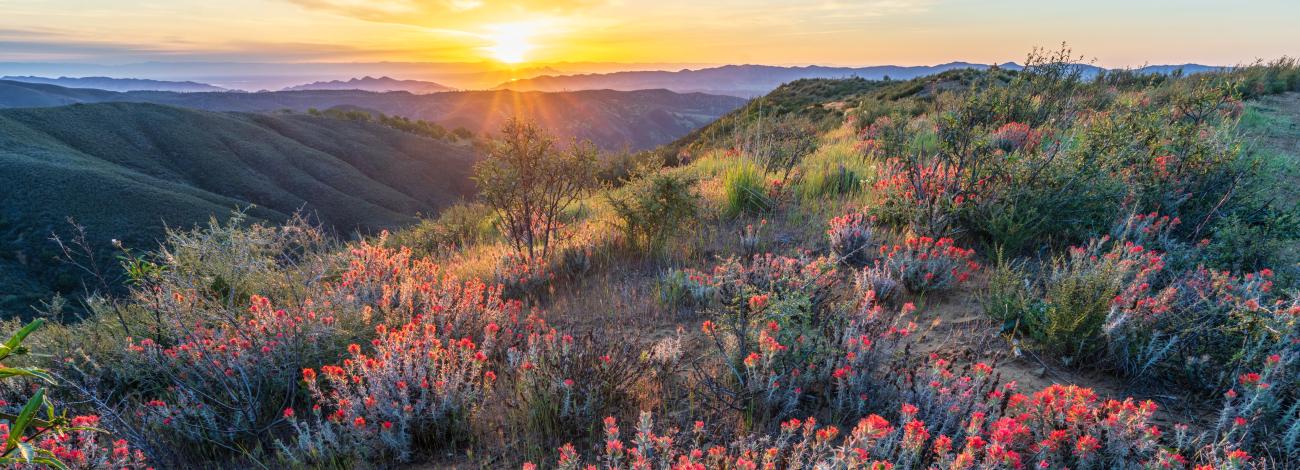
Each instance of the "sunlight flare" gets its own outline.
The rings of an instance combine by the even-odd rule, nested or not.
[[[491,58],[506,64],[518,64],[526,61],[529,53],[536,48],[533,41],[538,32],[538,25],[534,23],[511,23],[489,27],[489,33],[484,37],[493,43],[482,50]]]

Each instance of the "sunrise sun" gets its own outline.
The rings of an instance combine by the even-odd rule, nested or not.
[[[483,49],[491,58],[507,64],[518,64],[527,60],[527,54],[535,48],[530,39],[536,34],[535,25],[524,23],[516,23],[494,26],[486,37],[492,44]]]

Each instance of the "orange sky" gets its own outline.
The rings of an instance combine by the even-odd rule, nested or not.
[[[859,65],[887,64],[914,65],[960,60],[987,63],[1021,59],[1034,46],[1053,46],[1063,41],[1105,66],[1198,62],[1217,65],[1300,54],[1300,2],[1293,0],[1228,1],[1224,0],[1101,1],[845,0],[811,1],[735,0],[519,0],[146,0],[0,0],[0,61],[79,61],[105,63],[181,60],[296,61],[414,61],[443,62],[503,60],[537,63],[573,61],[619,62],[812,64]]]

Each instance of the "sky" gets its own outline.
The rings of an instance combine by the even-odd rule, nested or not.
[[[688,65],[693,64],[759,63],[778,65],[929,65],[958,60],[982,63],[1021,61],[1034,46],[1057,47],[1063,42],[1099,65],[1113,67],[1182,63],[1228,65],[1300,54],[1300,0],[1100,0],[1073,2],[1053,0],[838,0],[816,1],[739,0],[171,0],[0,0],[0,62],[67,62],[113,64],[162,61],[315,62],[492,62],[512,65],[581,62]]]

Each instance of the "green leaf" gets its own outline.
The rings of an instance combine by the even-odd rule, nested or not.
[[[17,350],[24,339],[44,323],[44,319],[36,319],[31,322],[14,334],[2,345],[0,345],[0,360],[2,360]]]
[[[45,457],[33,459],[31,462],[37,464],[43,465],[47,467],[62,470],[70,470],[68,466],[55,457],[51,456],[52,457]],[[43,453],[49,451],[42,451]]]
[[[21,442],[21,438],[30,424],[34,416],[45,403],[45,389],[42,388],[27,402],[14,422],[11,423],[10,432],[6,444],[6,450],[11,450],[18,447]]]
[[[26,462],[32,462],[36,456],[36,452],[34,448],[30,442],[20,442],[18,446],[19,453]]]
[[[18,376],[24,376],[35,377],[45,381],[53,383],[54,381],[52,377],[47,372],[42,369],[36,368],[13,368],[0,366],[0,379],[3,379]]]

